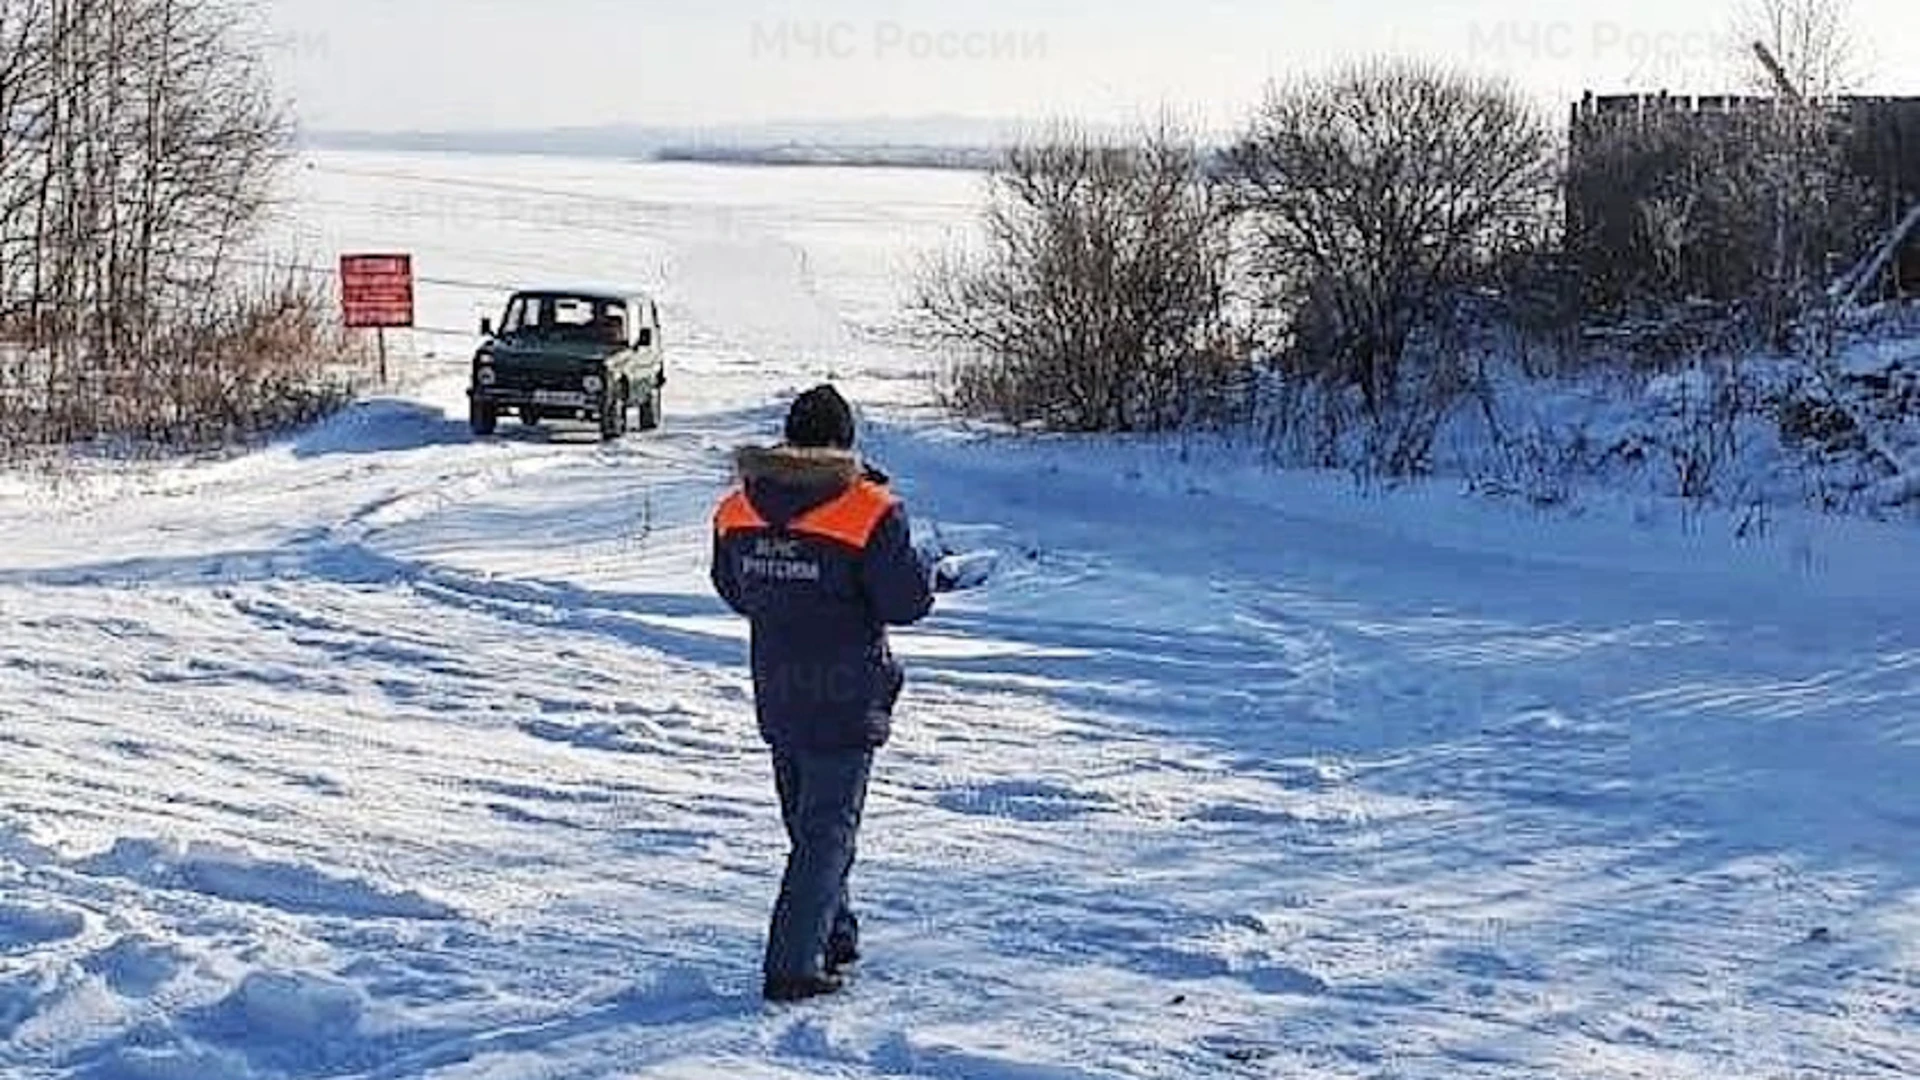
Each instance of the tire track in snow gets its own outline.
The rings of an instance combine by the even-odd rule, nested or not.
[[[398,411],[306,458],[297,448],[184,480],[177,497],[96,506],[76,524],[104,546],[89,577],[0,573],[0,606],[35,623],[0,649],[0,701],[26,718],[9,729],[8,814],[88,850],[148,831],[215,836],[296,867],[422,888],[461,913],[450,925],[299,915],[19,862],[32,905],[89,909],[81,938],[21,944],[38,977],[109,946],[98,912],[118,912],[182,950],[178,966],[155,962],[164,1005],[90,1036],[73,1027],[15,1061],[98,1075],[166,1067],[197,1076],[539,1073],[595,1078],[676,1067],[743,1074],[1521,1076],[1904,1075],[1914,986],[1899,977],[1901,855],[1831,851],[1819,834],[1872,843],[1840,795],[1787,784],[1797,757],[1812,779],[1901,794],[1862,762],[1905,760],[1879,738],[1903,722],[1905,666],[1857,679],[1858,649],[1757,633],[1646,585],[1419,544],[1419,530],[1353,529],[1247,499],[1141,497],[1140,485],[1036,469],[1022,443],[995,449],[993,469],[958,460],[950,439],[879,444],[917,490],[1011,538],[1045,539],[985,595],[957,600],[927,634],[902,637],[917,673],[874,796],[859,895],[873,907],[871,961],[849,999],[797,1014],[745,1008],[778,846],[733,628],[705,619],[701,484],[720,485],[720,449],[768,409],[694,416],[659,449],[557,450],[531,441],[472,447],[432,408]],[[779,360],[730,336],[724,320],[690,328],[691,365],[732,408],[816,375],[820,359]],[[618,467],[634,456],[698,479],[661,485],[656,532],[629,547]],[[69,1016],[134,1000],[87,977],[58,1001],[0,983],[0,1009]],[[706,246],[705,291],[728,286],[727,257],[766,250],[761,208],[748,235]],[[1738,737],[1749,713],[1766,713],[1773,755]],[[752,298],[704,296],[670,311],[730,313]],[[898,368],[899,358],[870,351],[844,358],[844,370]],[[20,566],[73,564],[48,538]],[[672,224],[696,233],[725,216],[701,209]],[[1175,470],[1173,486],[1200,492],[1215,481]],[[376,232],[411,238],[406,221],[380,216]]]

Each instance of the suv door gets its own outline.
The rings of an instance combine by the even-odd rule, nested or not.
[[[638,306],[630,302],[623,302],[620,307],[621,315],[625,330],[621,351],[610,362],[610,366],[617,367],[617,377],[624,380],[630,388],[630,400],[637,400],[641,393],[640,389],[648,375],[641,351],[637,348],[636,343],[641,336],[643,324]]]
[[[664,346],[657,305],[654,301],[649,300],[635,303],[645,333],[636,342],[642,355],[647,378],[656,379],[664,372]]]

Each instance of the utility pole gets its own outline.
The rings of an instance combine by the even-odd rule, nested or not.
[[[1805,95],[1795,86],[1783,67],[1770,49],[1762,41],[1755,41],[1752,47],[1760,62],[1773,79],[1782,96],[1794,105],[1805,104]]]

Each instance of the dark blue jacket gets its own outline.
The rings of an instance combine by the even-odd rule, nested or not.
[[[903,685],[903,670],[890,651],[886,627],[912,624],[927,615],[933,604],[929,569],[912,546],[907,513],[877,474],[867,471],[850,451],[780,448],[743,450],[737,460],[743,484],[724,500],[716,514],[712,581],[728,605],[751,621],[752,663],[759,726],[768,743],[779,749],[836,750],[883,746],[890,736],[891,713]]]

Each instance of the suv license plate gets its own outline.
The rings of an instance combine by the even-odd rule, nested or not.
[[[540,390],[533,393],[532,398],[534,404],[576,407],[584,407],[587,403],[587,397],[584,393]]]

